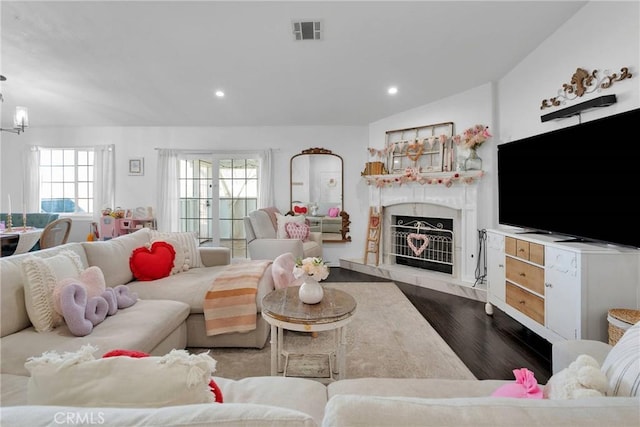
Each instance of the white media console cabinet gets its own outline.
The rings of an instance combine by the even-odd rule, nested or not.
[[[522,233],[492,229],[487,231],[487,281],[488,285],[487,314],[492,313],[494,305],[537,334],[551,342],[572,339],[591,339],[607,342],[608,334],[607,314],[609,309],[616,308],[638,309],[640,301],[640,250],[595,243],[570,242],[566,236]]]

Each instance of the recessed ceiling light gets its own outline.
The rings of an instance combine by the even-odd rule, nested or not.
[[[220,98],[221,98],[225,96],[225,93],[221,90],[216,90],[215,95]]]
[[[388,94],[393,95],[397,94],[398,90],[398,88],[394,86],[390,87],[387,89]]]

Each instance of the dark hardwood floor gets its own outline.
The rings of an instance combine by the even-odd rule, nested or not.
[[[396,282],[398,286],[417,309],[467,366],[478,379],[493,379],[514,380],[513,369],[527,368],[533,372],[538,382],[545,384],[551,375],[551,344],[526,328],[500,310],[494,307],[494,313],[491,317],[485,313],[485,303],[409,284]],[[333,266],[328,281],[335,282],[386,282],[386,279]]]

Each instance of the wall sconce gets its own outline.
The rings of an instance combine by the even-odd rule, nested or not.
[[[1,131],[19,134],[25,131],[25,128],[29,126],[28,111],[26,107],[17,106],[16,111],[14,117],[14,129],[8,129],[0,128],[0,132]]]

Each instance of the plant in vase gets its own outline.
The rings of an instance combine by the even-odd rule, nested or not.
[[[324,293],[323,289],[319,282],[326,279],[329,274],[329,266],[319,257],[308,257],[303,259],[297,258],[293,271],[295,278],[303,278],[303,282],[299,289],[299,297],[302,302],[308,304],[314,304],[318,303],[322,300]]]
[[[464,170],[482,170],[482,159],[477,154],[477,148],[481,146],[488,138],[492,137],[488,130],[487,126],[479,124],[467,129],[460,135],[455,135],[452,140],[460,147],[469,150],[469,154],[464,163]]]

